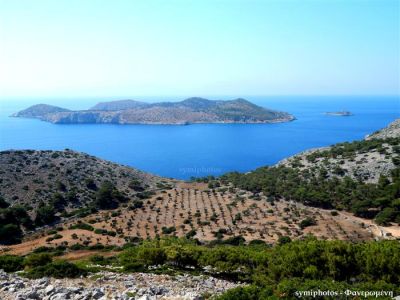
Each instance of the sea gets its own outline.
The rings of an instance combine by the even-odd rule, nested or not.
[[[263,166],[270,166],[289,156],[308,149],[363,139],[366,135],[386,126],[400,116],[400,96],[240,96],[261,106],[291,113],[296,117],[295,121],[285,123],[267,124],[214,124],[174,125],[124,125],[102,124],[71,124],[67,125],[53,124],[34,119],[12,118],[11,114],[34,104],[45,103],[72,109],[86,109],[101,101],[118,100],[113,98],[68,99],[8,98],[0,98],[0,150],[17,149],[38,149],[61,150],[67,148],[87,153],[111,161],[143,170],[161,176],[182,179],[212,175],[216,176],[232,171],[247,172]],[[184,97],[140,97],[132,99],[152,102],[170,100],[175,101],[184,99]],[[338,116],[326,115],[325,112],[349,110],[354,116]],[[209,97],[213,99],[232,99],[235,97]]]

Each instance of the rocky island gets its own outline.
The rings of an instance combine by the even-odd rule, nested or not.
[[[336,116],[353,116],[353,114],[351,112],[347,111],[338,111],[336,112],[328,112],[324,113],[327,115]]]
[[[57,124],[74,124],[97,123],[122,124],[179,124],[183,125],[199,123],[271,123],[291,121],[295,119],[290,113],[283,112],[267,109],[256,105],[242,98],[227,101],[219,100],[210,100],[202,98],[189,98],[179,102],[171,102],[149,103],[132,100],[124,100],[99,103],[93,107],[87,110],[74,111],[58,107],[45,104],[41,104],[35,105],[12,115],[13,117],[34,118]]]

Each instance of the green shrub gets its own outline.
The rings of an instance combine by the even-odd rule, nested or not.
[[[194,237],[196,234],[196,230],[193,229],[191,230],[188,232],[187,232],[185,236],[186,236],[186,238],[190,239]]]
[[[87,188],[93,190],[97,190],[97,186],[93,179],[89,178],[88,178],[86,179],[85,180],[85,184]]]
[[[105,181],[100,187],[98,191],[96,193],[96,197],[94,203],[95,207],[101,209],[112,209],[117,208],[119,203],[121,202],[125,202],[126,200],[125,198],[120,191],[118,191],[114,185],[110,182],[109,181]]]
[[[132,211],[133,210],[142,208],[144,204],[142,200],[137,200],[133,201],[133,202],[131,206]]]
[[[107,230],[106,229],[96,228],[94,231],[95,234],[106,234],[107,232]]]
[[[272,295],[272,290],[269,294],[266,290],[265,292],[259,287],[257,287],[253,285],[250,286],[234,288],[229,290],[222,295],[216,298],[218,300],[248,300],[267,299],[262,296],[268,296]]]
[[[23,261],[25,267],[32,268],[42,266],[52,262],[52,257],[50,254],[46,253],[33,253],[25,257],[24,262]]]
[[[169,227],[162,227],[162,233],[167,235],[172,233],[176,231],[176,228],[173,226]]]
[[[240,245],[244,245],[245,241],[246,241],[244,237],[240,236],[236,236],[228,238],[222,242],[224,243],[224,244],[237,246]]]
[[[121,212],[119,211],[114,211],[111,213],[111,217],[116,217],[121,215]]]
[[[252,239],[249,243],[249,246],[263,246],[267,245],[265,241],[257,239],[253,240]]]
[[[13,255],[1,255],[0,258],[0,269],[2,269],[6,272],[14,272],[19,271],[23,269],[23,263],[24,259],[22,257]]]
[[[105,249],[105,246],[103,244],[97,243],[97,244],[89,246],[88,249],[89,250],[101,250]]]
[[[49,224],[53,222],[57,219],[55,215],[56,212],[54,206],[50,205],[42,205],[38,208],[37,212],[35,222],[37,225],[42,225]]]
[[[301,229],[303,229],[310,226],[316,225],[316,221],[312,218],[308,217],[304,219],[300,222],[300,224],[299,225]]]
[[[126,250],[120,255],[119,259],[121,263],[125,270],[129,270],[134,271],[142,269],[144,267],[156,265],[160,265],[165,263],[167,257],[165,252],[163,248],[148,246],[150,247],[144,246],[138,246],[140,247],[130,248]]]
[[[60,260],[60,261],[51,262],[51,263],[33,268],[27,272],[27,276],[30,278],[53,277],[56,278],[77,278],[88,273],[74,264],[64,261]]]
[[[44,253],[48,252],[47,253],[52,251],[55,249],[52,247],[41,246],[33,250],[33,253]]]
[[[147,199],[152,197],[155,193],[151,191],[143,191],[145,192],[141,192],[136,195],[139,199]]]
[[[55,234],[53,237],[53,239],[61,239],[63,236],[59,234]]]
[[[68,228],[71,229],[80,229],[84,230],[93,231],[94,229],[94,227],[86,223],[79,223],[72,225]]]
[[[395,208],[387,207],[379,213],[377,215],[375,219],[376,223],[379,225],[389,225],[389,224],[394,218],[396,214]]]
[[[289,243],[291,242],[291,238],[288,236],[281,236],[280,238],[279,236],[278,243],[279,245],[283,245],[284,244]]]
[[[97,264],[104,264],[104,263],[106,260],[104,256],[98,255],[94,255],[89,258],[90,263],[91,262]]]
[[[74,251],[81,250],[85,249],[86,247],[81,244],[79,244],[77,243],[72,245],[68,248]]]
[[[3,244],[13,244],[21,242],[22,236],[22,231],[18,225],[14,224],[6,224],[4,225],[0,224],[0,242]]]
[[[0,208],[6,208],[10,206],[10,205],[1,195],[0,197]]]

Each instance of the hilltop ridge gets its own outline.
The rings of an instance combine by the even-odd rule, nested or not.
[[[14,117],[36,118],[40,119],[44,116],[48,114],[60,113],[65,112],[70,112],[70,110],[55,106],[46,104],[37,104],[18,112],[12,115]]]

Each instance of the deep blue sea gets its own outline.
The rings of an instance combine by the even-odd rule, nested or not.
[[[396,118],[400,118],[400,101],[399,97],[260,97],[243,97],[261,106],[292,113],[298,119],[292,122],[276,124],[204,124],[184,126],[176,125],[108,125],[104,124],[76,125],[56,125],[32,119],[10,118],[9,115],[33,104],[42,103],[57,105],[72,109],[86,109],[101,100],[105,101],[111,99],[61,100],[25,99],[1,99],[0,126],[0,150],[11,149],[50,149],[59,150],[67,148],[88,153],[112,161],[141,169],[162,176],[185,179],[194,176],[219,175],[229,171],[249,171],[261,166],[271,165],[286,157],[310,148],[325,146],[339,142],[361,139],[366,135],[385,126]],[[328,116],[323,112],[348,110],[355,114],[350,117]],[[145,100],[160,101],[164,98],[151,98]],[[183,100],[177,96],[174,100]]]

